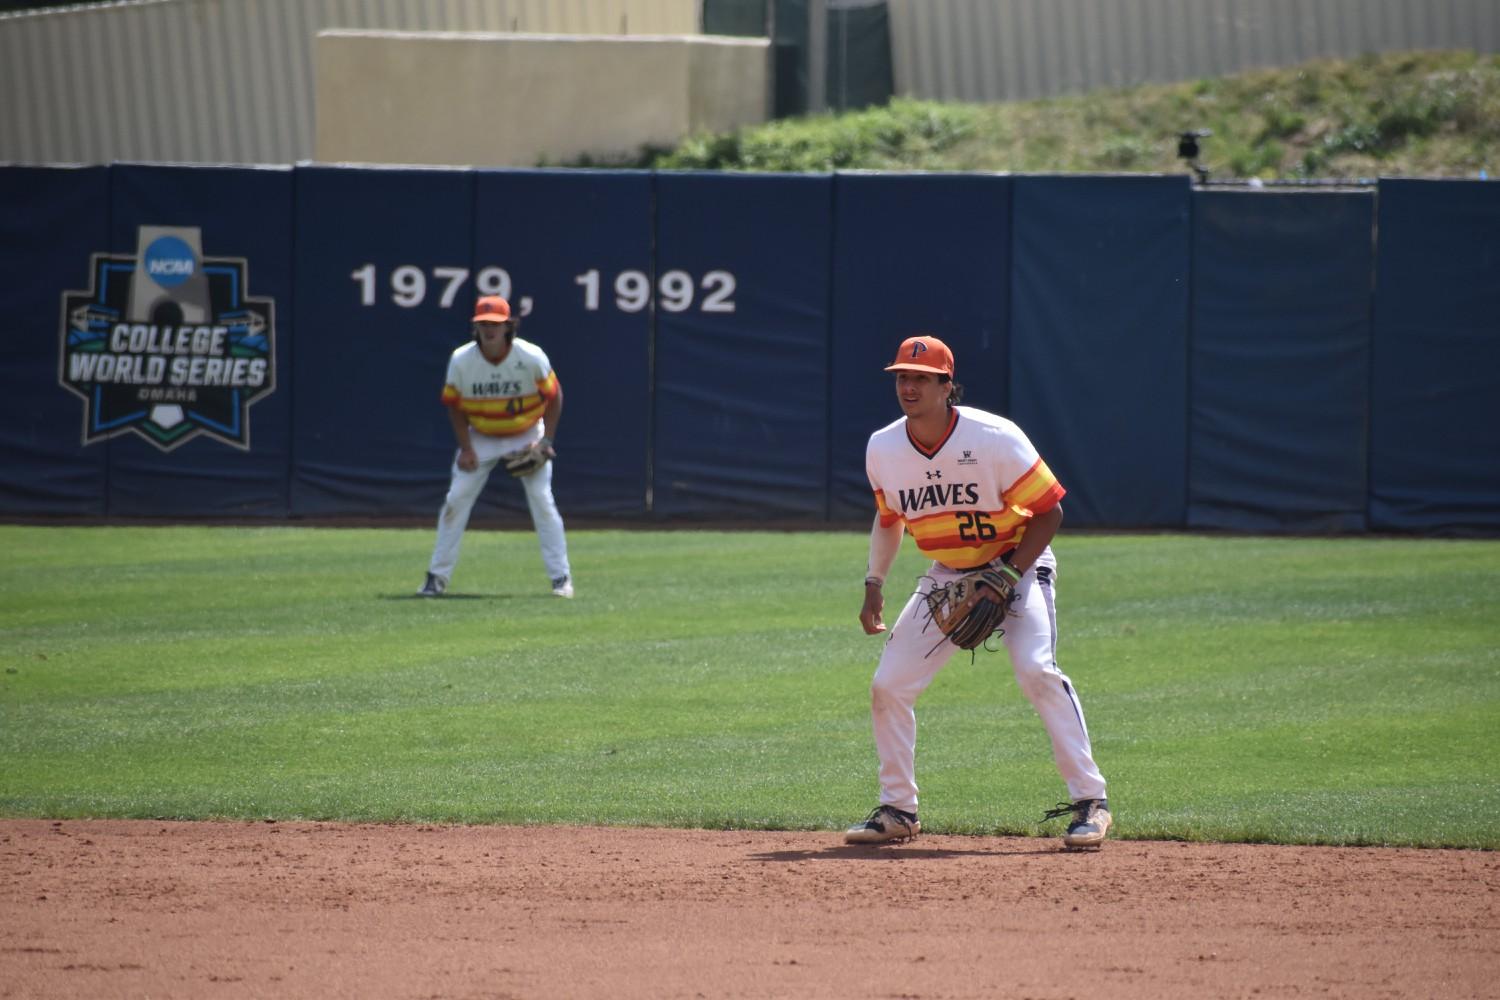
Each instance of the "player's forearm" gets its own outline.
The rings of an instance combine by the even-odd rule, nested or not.
[[[902,523],[898,520],[888,526],[882,526],[878,514],[873,523],[870,539],[866,578],[867,585],[881,586],[889,573],[898,552],[903,533]]]
[[[1022,540],[1013,552],[1008,562],[1022,575],[1031,568],[1056,535],[1063,520],[1062,508],[1060,504],[1043,513],[1036,515],[1028,521],[1025,533]]]
[[[456,407],[449,407],[448,415],[455,440],[459,450],[471,449],[472,445],[470,434],[470,427],[467,417]]]
[[[547,438],[555,441],[557,436],[557,430],[563,406],[563,393],[559,386],[556,394],[547,402],[543,412],[544,433]]]

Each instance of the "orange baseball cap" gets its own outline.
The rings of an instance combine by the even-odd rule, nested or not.
[[[941,340],[929,335],[919,335],[904,340],[898,350],[895,361],[883,370],[888,371],[914,371],[953,376],[955,364],[951,350]]]
[[[506,299],[498,295],[481,297],[477,300],[473,322],[491,322],[500,323],[508,321],[511,317],[511,309]]]

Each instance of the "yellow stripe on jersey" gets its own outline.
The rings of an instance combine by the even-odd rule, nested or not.
[[[1024,536],[1029,518],[1054,508],[1066,492],[1043,461],[1039,459],[1002,497],[1006,507],[992,510],[968,508],[938,512],[906,520],[906,528],[923,554],[952,568],[965,569],[985,564],[1016,547]],[[887,504],[883,490],[875,490],[875,497],[880,524],[887,527],[904,517]]]
[[[964,569],[984,564],[1015,547],[1023,536],[1029,516],[1013,509],[985,511],[971,508],[937,513],[907,520],[907,529],[923,554],[950,567]]]
[[[1002,495],[1007,505],[1035,514],[1044,513],[1056,506],[1066,492],[1043,460],[1039,457],[1035,464]]]
[[[560,385],[554,372],[549,372],[546,378],[537,381],[537,393],[518,397],[465,397],[451,384],[444,387],[441,400],[445,406],[456,407],[463,412],[474,429],[489,436],[505,436],[518,434],[530,428],[542,418],[547,402],[558,394]]]

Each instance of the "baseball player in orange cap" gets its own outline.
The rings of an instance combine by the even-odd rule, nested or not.
[[[553,595],[571,599],[574,594],[563,522],[551,492],[553,447],[563,403],[562,388],[542,348],[516,336],[520,321],[502,296],[486,296],[479,299],[471,322],[472,341],[452,352],[441,399],[447,410],[457,446],[450,487],[439,518],[436,543],[420,596],[441,597],[454,570],[471,510],[495,466],[502,463],[523,485]]]
[[[1016,594],[1002,636],[1018,684],[1040,716],[1051,739],[1055,762],[1068,790],[1069,801],[1046,816],[1073,816],[1063,840],[1067,847],[1098,847],[1111,825],[1104,779],[1095,763],[1081,705],[1071,681],[1057,666],[1054,591],[1057,564],[1049,545],[1061,523],[1063,489],[1022,430],[1007,418],[959,404],[963,390],[955,381],[952,351],[938,338],[925,335],[905,339],[886,371],[894,373],[896,396],[904,416],[870,436],[865,462],[876,505],[860,621],[866,634],[883,633],[883,586],[906,532],[933,564],[890,628],[871,686],[873,731],[879,760],[880,805],[845,834],[848,843],[872,844],[912,837],[920,831],[915,763],[916,727],[915,702],[958,648],[932,625],[926,593],[970,572],[990,566],[1014,583]]]

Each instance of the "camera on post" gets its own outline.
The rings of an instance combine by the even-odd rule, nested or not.
[[[1200,150],[1200,140],[1210,137],[1213,133],[1208,129],[1195,129],[1179,133],[1177,151],[1179,157],[1187,162],[1196,175],[1200,183],[1206,182],[1210,171],[1199,162]]]

